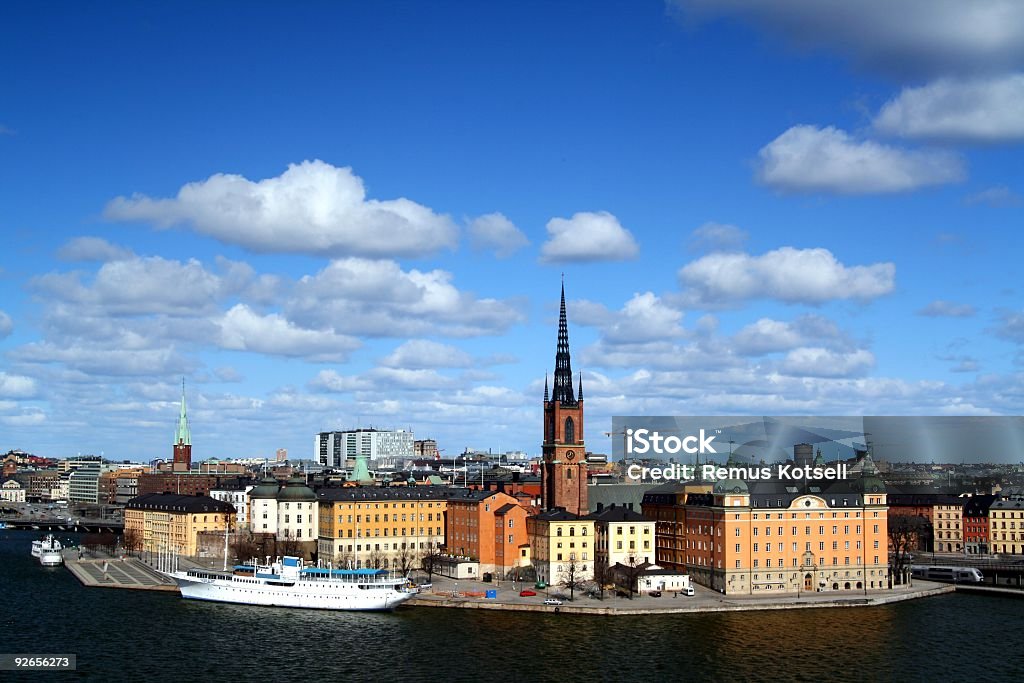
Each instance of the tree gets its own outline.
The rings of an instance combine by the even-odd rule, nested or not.
[[[403,576],[408,576],[415,567],[416,561],[416,553],[409,543],[402,543],[400,549],[396,552],[394,560],[394,568]]]
[[[892,555],[892,561],[890,571],[895,583],[900,584],[904,583],[909,565],[909,551],[916,548],[921,536],[927,533],[928,525],[928,520],[921,516],[897,515],[889,518],[887,532],[890,551]]]
[[[303,544],[295,537],[287,535],[283,538],[278,540],[277,545],[278,552],[283,556],[298,556],[303,554]]]
[[[428,582],[432,581],[432,575],[439,570],[442,559],[442,555],[440,547],[432,543],[428,543],[426,549],[423,553],[420,559],[421,567],[428,577]]]
[[[124,530],[122,540],[122,544],[126,552],[130,554],[141,550],[143,546],[143,539],[141,534],[137,528],[125,528]]]
[[[624,575],[628,583],[629,589],[629,598],[633,599],[637,586],[639,577],[642,572],[642,566],[638,563],[638,559],[635,555],[630,555],[627,560],[627,564],[622,566],[625,568]]]
[[[346,569],[354,565],[354,558],[351,552],[339,552],[334,555],[333,563],[336,568]]]
[[[594,566],[594,581],[596,582],[599,592],[599,599],[603,600],[606,584],[614,582],[614,575],[610,567],[601,561],[597,561]]]
[[[232,546],[232,551],[236,559],[240,562],[248,562],[258,557],[261,550],[261,545],[251,532],[244,534],[240,533],[235,536]]]
[[[380,568],[383,564],[386,557],[385,553],[376,548],[370,552],[367,559],[367,566],[376,569]]]
[[[570,560],[565,564],[560,566],[559,575],[560,580],[559,585],[568,589],[570,593],[569,600],[573,601],[575,590],[582,588],[585,582],[583,565],[577,563],[574,555],[570,555]]]

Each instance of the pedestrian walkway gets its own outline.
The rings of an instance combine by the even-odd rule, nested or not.
[[[65,565],[84,586],[134,589],[139,590],[178,591],[177,586],[173,580],[166,577],[147,565],[135,558],[100,558],[78,559],[76,550],[74,553],[65,553]]]

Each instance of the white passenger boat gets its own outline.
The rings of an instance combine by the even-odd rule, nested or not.
[[[184,598],[241,604],[335,610],[391,610],[412,597],[413,593],[404,590],[408,580],[404,577],[393,577],[386,570],[364,569],[347,570],[303,566],[302,558],[286,556],[282,560],[266,564],[235,565],[233,572],[218,572],[199,569],[172,571],[165,574],[175,580]]]
[[[62,564],[63,560],[62,552],[64,547],[51,533],[42,540],[33,542],[32,551],[33,556],[37,557],[40,563],[44,566],[56,566]]]

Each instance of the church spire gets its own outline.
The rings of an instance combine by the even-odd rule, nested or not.
[[[554,384],[552,399],[564,405],[575,405],[577,401],[574,394],[568,336],[566,309],[564,287],[564,280],[562,280],[560,310],[555,365]]]
[[[549,399],[549,393],[548,376],[545,372],[545,379],[544,390],[543,401],[546,403]]]
[[[582,371],[579,375],[579,387],[577,397],[579,401],[583,401],[582,375]]]
[[[188,424],[185,394],[185,380],[183,376],[182,381],[182,392],[179,418],[175,436],[175,445],[190,445],[190,430]]]

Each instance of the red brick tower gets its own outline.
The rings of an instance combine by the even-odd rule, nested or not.
[[[568,338],[564,286],[564,282],[562,286],[553,391],[549,399],[547,378],[545,378],[544,403],[544,426],[542,480],[542,507],[546,510],[562,508],[573,514],[584,515],[589,512],[587,500],[587,470],[583,432],[583,396],[581,375],[578,395],[574,392]]]

